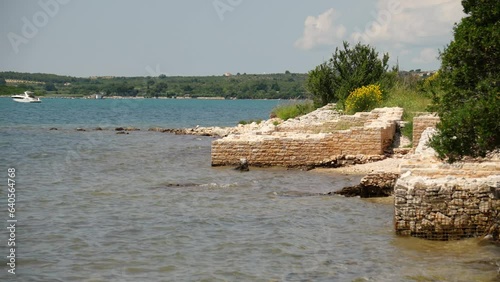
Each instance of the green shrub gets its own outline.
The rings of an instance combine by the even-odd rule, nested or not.
[[[437,126],[439,134],[432,138],[430,144],[436,151],[440,158],[453,162],[461,159],[465,156],[484,156],[490,150],[495,149],[495,143],[498,148],[500,125],[500,104],[499,99],[492,98],[492,100],[478,101],[470,101],[451,112],[442,114],[441,121]]]
[[[346,112],[351,113],[366,111],[372,110],[374,108],[382,101],[382,92],[379,85],[373,85],[363,86],[356,89],[350,93],[345,102],[345,106]]]
[[[397,68],[388,72],[388,64],[389,56],[387,53],[380,56],[372,46],[359,43],[352,47],[344,40],[342,49],[336,48],[335,52],[330,60],[318,66],[313,70],[308,73],[306,88],[312,95],[314,100],[318,106],[322,106],[332,102],[337,103],[340,108],[344,108],[344,103],[351,92],[360,87],[377,83],[381,85],[384,90],[391,87],[397,75]]]
[[[443,91],[442,95],[434,97],[435,106],[441,121],[437,126],[438,132],[430,141],[440,158],[453,162],[467,156],[475,157],[484,155],[489,151],[500,148],[500,65],[498,60],[500,52],[500,1],[496,0],[463,0],[462,4],[467,15],[454,28],[454,38],[441,54],[442,63],[439,73],[440,80],[443,86]]]
[[[315,110],[315,108],[312,101],[307,101],[305,102],[297,102],[279,105],[272,110],[272,115],[274,115],[283,120],[288,120],[286,119],[294,118],[299,116],[304,115]]]

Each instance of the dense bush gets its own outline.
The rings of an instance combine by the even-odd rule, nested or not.
[[[318,66],[315,70],[309,72],[307,88],[312,94],[317,106],[321,106],[331,102],[339,103],[339,106],[342,108],[349,94],[357,88],[368,85],[379,83],[383,89],[390,88],[396,77],[397,69],[388,73],[388,66],[389,54],[384,54],[381,59],[378,53],[370,46],[359,43],[351,48],[347,42],[343,42],[343,49],[336,48],[335,52],[332,57],[328,62]]]
[[[333,85],[333,74],[331,69],[326,62],[319,65],[313,70],[309,71],[308,76],[306,82],[306,89],[311,93],[316,107],[320,107],[336,100]]]
[[[365,86],[358,88],[351,92],[345,102],[345,106],[346,112],[351,113],[366,111],[372,110],[374,108],[382,101],[382,92],[379,85],[371,85]]]
[[[499,124],[500,122],[500,103],[490,100],[482,100],[480,101],[468,101],[451,112],[442,114],[440,123],[438,126],[439,134],[432,139],[431,144],[436,150],[440,157],[451,162],[459,160],[465,156],[484,156],[488,151],[499,147],[498,143],[500,128]]]
[[[454,29],[454,39],[446,48],[441,55],[442,63],[439,74],[443,89],[443,94],[436,96],[434,107],[442,120],[438,125],[438,134],[431,140],[431,144],[441,158],[446,159],[451,162],[458,160],[466,156],[483,156],[489,151],[500,147],[500,0],[462,0],[464,11],[467,15]]]

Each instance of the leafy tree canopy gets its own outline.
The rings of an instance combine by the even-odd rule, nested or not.
[[[343,49],[336,48],[335,52],[330,60],[316,67],[314,70],[310,71],[306,85],[307,89],[311,92],[317,105],[320,106],[330,102],[339,102],[342,106],[352,91],[360,87],[383,82],[385,76],[387,75],[389,55],[385,53],[380,59],[377,51],[368,45],[359,43],[351,48],[348,42],[343,42]]]
[[[439,156],[451,162],[458,160],[466,156],[483,156],[489,151],[500,147],[500,0],[463,0],[462,4],[467,15],[454,27],[454,39],[441,54],[442,63],[440,71],[440,77],[443,88],[443,94],[435,98],[435,107],[442,121],[438,125],[438,134],[432,139],[431,144],[436,150]]]

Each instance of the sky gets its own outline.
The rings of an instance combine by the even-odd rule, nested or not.
[[[380,53],[390,53],[390,66],[398,64],[401,70],[421,69],[434,70],[440,67],[438,55],[453,38],[453,26],[464,16],[460,0],[353,0],[349,1],[331,0],[167,0],[0,0],[0,71],[37,72],[83,77],[94,76],[156,76],[162,74],[169,76],[195,76],[246,73],[252,74],[294,72],[305,73],[332,57],[336,47],[341,47],[344,40],[353,45],[359,42],[373,46]]]

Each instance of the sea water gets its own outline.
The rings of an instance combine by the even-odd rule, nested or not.
[[[279,101],[237,100],[233,101],[137,99],[120,100],[44,99],[41,104],[22,104],[3,97],[0,101],[0,177],[1,183],[0,219],[3,227],[0,235],[1,281],[496,281],[500,253],[498,247],[478,244],[478,239],[449,242],[426,241],[421,239],[399,237],[394,234],[393,205],[389,202],[318,195],[358,183],[361,176],[354,176],[273,168],[263,169],[251,168],[250,172],[242,173],[227,167],[210,167],[211,137],[185,136],[146,131],[150,127],[235,126],[239,120],[264,119]],[[16,258],[15,275],[9,272],[9,222],[7,183],[9,168],[15,168],[16,193]],[[141,129],[125,135],[115,134],[114,127],[131,126]]]

